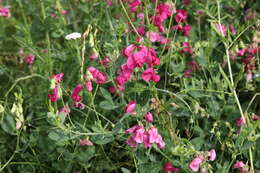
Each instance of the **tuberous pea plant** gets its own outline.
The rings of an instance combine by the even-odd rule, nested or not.
[[[27,0],[0,0],[0,112],[0,172],[70,172],[81,173],[100,172],[147,173],[172,172],[189,173],[193,172],[208,173],[236,172],[245,173],[256,173],[260,171],[259,110],[259,87],[260,77],[259,60],[260,42],[259,21],[259,1],[189,0],[46,0],[35,1]]]

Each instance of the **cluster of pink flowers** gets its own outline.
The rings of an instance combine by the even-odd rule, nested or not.
[[[160,60],[156,55],[156,51],[152,48],[146,48],[148,47],[142,45],[136,46],[133,43],[123,50],[123,54],[127,57],[127,62],[121,66],[121,73],[116,78],[117,86],[119,90],[124,90],[124,86],[127,81],[131,79],[133,73],[133,69],[142,67],[145,63],[148,64],[149,68],[143,72],[142,76],[143,80],[147,81],[151,80],[155,82],[157,82],[160,80],[160,76],[156,74],[153,68],[152,67],[156,65],[156,66],[160,64]]]
[[[174,31],[175,30],[178,30],[182,32],[184,36],[189,36],[191,28],[193,28],[189,25],[187,25],[183,26],[178,24],[178,25],[173,26]]]
[[[9,8],[1,8],[0,6],[0,18],[2,16],[3,17],[7,17],[7,18],[11,17],[11,13]]]
[[[192,77],[191,73],[197,70],[200,70],[200,67],[198,63],[194,60],[193,60],[188,64],[189,66],[189,68],[185,71],[184,72],[183,76],[184,74],[184,77]]]
[[[81,84],[78,84],[73,90],[72,95],[71,93],[71,97],[74,103],[74,107],[82,109],[84,109],[84,104],[82,102],[82,96],[80,96],[80,92],[82,91],[83,87]]]
[[[163,171],[168,173],[169,172],[176,172],[180,171],[180,168],[174,168],[172,164],[168,161],[168,163],[167,161],[164,167]]]
[[[237,55],[237,56],[242,57],[243,57],[242,62],[245,66],[245,70],[246,76],[247,81],[248,81],[252,80],[253,76],[253,71],[255,68],[254,61],[254,57],[260,49],[260,47],[255,46],[255,47],[240,49],[238,50]]]
[[[140,144],[143,143],[145,148],[150,148],[154,142],[158,147],[162,149],[163,148],[165,147],[165,144],[161,136],[158,132],[157,128],[153,127],[152,127],[147,130],[142,126],[140,125],[136,125],[132,127],[125,131],[126,134],[131,134],[131,135],[126,142],[130,147],[137,147],[139,143]]]
[[[228,30],[225,24],[216,24],[216,28],[217,32],[224,36],[228,35],[227,34],[227,30]],[[237,32],[233,24],[229,25],[229,28],[232,34],[235,35],[236,35]]]
[[[131,134],[131,135],[126,142],[130,147],[137,147],[138,145],[143,143],[145,148],[149,148],[155,143],[161,149],[165,147],[165,143],[162,138],[160,134],[158,132],[157,128],[153,127],[153,126],[146,129],[141,125],[135,125],[124,132],[127,134]],[[132,101],[126,106],[125,111],[127,113],[133,113],[135,112],[136,102]],[[153,121],[153,117],[151,113],[149,112],[148,111],[145,115],[145,119],[148,123],[152,123]]]
[[[48,98],[53,102],[57,102],[57,100],[61,97],[61,93],[60,84],[64,74],[62,73],[58,73],[60,74],[53,75],[49,78],[51,78],[51,84],[52,94],[48,94]]]
[[[162,44],[165,44],[169,42],[169,40],[166,40],[168,39],[164,37],[159,34],[158,32],[157,32],[150,31],[146,32],[146,37],[152,42],[158,42]]]
[[[141,0],[131,0],[133,1],[128,4],[131,11],[132,12],[136,12],[138,7],[138,6],[142,4]]]
[[[98,84],[102,84],[106,83],[107,79],[107,77],[105,73],[101,72],[97,69],[94,67],[89,67],[87,71],[86,80],[86,87],[87,91],[91,92],[93,88],[92,87],[92,81],[93,81]]]
[[[197,156],[192,161],[189,165],[189,167],[192,171],[197,172],[199,169],[201,164],[205,161],[214,161],[216,157],[216,154],[215,149],[211,149],[213,150],[207,151],[205,156],[201,154],[197,154]]]
[[[172,6],[169,4],[165,3],[161,3],[160,5],[159,3],[156,9],[156,14],[153,20],[152,17],[150,20],[153,22],[154,19],[154,24],[158,29],[160,32],[164,32],[164,29],[163,24],[166,19],[170,17],[171,17],[172,13]]]

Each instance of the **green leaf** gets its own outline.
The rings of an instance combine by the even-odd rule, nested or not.
[[[14,134],[16,129],[15,126],[15,121],[13,117],[13,116],[7,114],[4,118],[5,119],[1,122],[1,126],[3,130],[7,133],[12,134]]]
[[[97,135],[92,137],[91,139],[94,143],[102,145],[112,142],[114,139],[114,138],[113,134],[106,134],[102,135]]]
[[[117,108],[119,106],[114,106],[113,103],[112,103],[108,101],[104,101],[100,102],[99,106],[104,109],[107,110],[112,110]]]
[[[124,173],[131,173],[131,171],[123,167],[121,167],[121,171]]]
[[[104,88],[100,88],[102,95],[105,99],[112,103],[113,103],[113,100],[110,93],[105,89]]]

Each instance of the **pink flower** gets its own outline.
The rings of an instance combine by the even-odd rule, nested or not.
[[[82,98],[83,97],[79,96],[79,94],[83,88],[84,87],[80,84],[78,84],[73,90],[71,97],[72,98],[74,102],[80,102]]]
[[[130,2],[129,4],[129,8],[130,8],[132,12],[136,12],[138,6],[141,4],[141,0],[132,0],[131,4]]]
[[[231,27],[229,27],[233,35],[236,35],[237,33],[236,29],[232,23],[230,26]]]
[[[86,85],[85,83],[87,91],[90,92],[91,92],[93,88],[92,87],[92,82],[90,81],[86,81]]]
[[[81,109],[81,110],[85,108],[85,105],[81,102],[74,102],[73,105],[76,109],[77,108]]]
[[[146,37],[152,42],[156,42],[160,40],[160,34],[156,32],[150,31],[149,30],[146,34]]]
[[[9,9],[7,8],[0,8],[0,16],[9,18],[10,16],[11,18],[11,13]]]
[[[209,155],[207,156],[209,156],[209,160],[212,161],[214,161],[216,157],[216,154],[215,149],[213,149],[209,151]]]
[[[113,4],[112,0],[107,0],[107,6],[112,6]]]
[[[186,69],[188,70],[184,71],[183,76],[188,78],[192,77],[191,73],[194,71],[191,69]]]
[[[125,114],[126,113],[134,114],[137,103],[134,101],[130,101],[125,108],[124,112],[125,110]]]
[[[94,51],[93,53],[92,51],[92,53],[89,58],[91,59],[89,60],[96,60],[98,57],[98,53]]]
[[[64,113],[65,116],[69,115],[70,111],[70,108],[67,106],[62,107],[59,111],[59,113]]]
[[[134,44],[131,44],[123,50],[123,52],[124,56],[128,57],[131,56],[132,53],[136,47]]]
[[[80,146],[93,146],[94,144],[88,139],[80,139]]]
[[[246,124],[246,121],[244,117],[240,117],[240,118],[236,120],[236,124],[237,126],[241,126]]]
[[[151,113],[149,112],[147,112],[145,116],[146,121],[150,123],[154,122],[153,121],[153,117]]]
[[[186,6],[190,5],[192,2],[192,0],[182,0],[182,3]]]
[[[133,137],[133,140],[137,143],[143,143],[144,135],[145,131],[144,127],[140,126],[135,130],[135,131],[132,137]]]
[[[189,36],[191,28],[191,26],[189,25],[185,25],[182,29],[183,35],[185,36]]]
[[[170,5],[166,3],[161,3],[160,5],[159,3],[156,9],[156,13],[157,11],[155,18],[150,18],[151,24],[153,20],[154,21],[154,25],[158,28],[160,32],[164,32],[163,22],[169,17],[170,17],[172,13],[172,9],[171,5]]]
[[[68,13],[68,11],[66,10],[62,10],[61,13],[63,15],[67,15]]]
[[[50,102],[58,102],[56,101],[60,98],[59,94],[59,90],[57,85],[52,91],[52,94],[48,94],[48,98],[52,101]]]
[[[244,56],[244,55],[246,51],[246,49],[239,49],[237,53],[237,56]]]
[[[254,114],[252,118],[253,121],[257,121],[260,117],[258,115]]]
[[[99,64],[104,65],[102,66],[107,66],[110,62],[111,61],[107,55],[105,58],[99,61]]]
[[[183,42],[182,45],[183,48],[181,52],[183,53],[187,53],[192,54],[193,52],[192,48],[189,43],[190,42]]]
[[[161,135],[157,133],[159,132],[158,131],[157,128],[153,127],[152,127],[148,130],[149,138],[149,143],[151,144],[155,143],[157,144],[160,149],[161,147],[161,149],[165,147],[165,144],[163,140],[162,139]]]
[[[56,84],[60,83],[64,75],[63,73],[59,73],[55,75],[50,76],[52,77],[49,77],[55,81],[55,85]]]
[[[203,161],[203,159],[202,158],[198,156],[199,157],[197,157],[189,164],[189,168],[193,171],[196,172],[199,170],[200,165]]]
[[[125,133],[128,134],[130,133],[131,134],[135,133],[136,130],[142,127],[143,126],[138,125],[134,125],[134,126],[126,130]]]
[[[34,63],[35,57],[35,56],[31,54],[27,54],[24,59],[25,61],[28,65],[32,65]]]
[[[188,16],[186,11],[183,9],[179,9],[181,10],[177,10],[177,15],[176,13],[175,19],[177,23],[184,22],[185,22]]]
[[[219,25],[221,24],[216,24],[216,28],[219,33],[224,36],[226,36],[227,29],[226,28],[224,24]]]
[[[165,172],[176,172],[181,170],[178,168],[174,168],[170,162],[168,162],[170,161],[166,162],[163,170]]]
[[[148,81],[151,80],[155,82],[155,83],[159,82],[160,78],[160,76],[156,74],[155,73],[155,72],[153,68],[149,68],[142,73],[142,78],[144,81]]]
[[[145,35],[145,30],[144,26],[140,26],[136,28],[138,29],[137,30],[138,34],[142,35],[141,36]]]
[[[233,168],[241,168],[245,166],[246,165],[242,162],[244,161],[237,161],[233,166]]]
[[[107,79],[107,75],[106,77],[105,73],[101,72],[95,68],[93,67],[89,67],[88,70],[92,75],[94,80],[97,84],[102,84],[106,83]]]
[[[18,54],[21,58],[24,53],[23,49],[21,48],[19,48],[18,53]]]
[[[138,146],[138,143],[134,141],[136,140],[133,139],[133,137],[129,137],[126,142],[129,146],[134,148]]]

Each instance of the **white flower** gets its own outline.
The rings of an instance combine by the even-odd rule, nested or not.
[[[74,39],[81,38],[81,33],[75,32],[67,35],[66,35],[65,39],[68,40]]]

